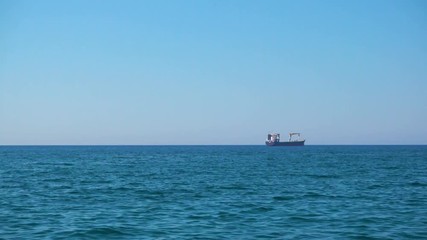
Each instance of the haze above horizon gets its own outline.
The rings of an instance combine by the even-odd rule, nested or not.
[[[0,145],[114,145],[263,144],[268,132],[279,132],[283,136],[292,131],[301,132],[308,145],[327,144],[427,144],[427,1],[420,1],[218,1],[43,1],[2,0],[0,4]]]

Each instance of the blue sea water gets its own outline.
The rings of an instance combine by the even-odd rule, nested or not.
[[[315,146],[293,147],[239,146],[1,146],[0,151],[0,239],[427,239],[427,146]]]

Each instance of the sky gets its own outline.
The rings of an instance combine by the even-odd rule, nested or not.
[[[138,144],[144,145],[195,144],[263,144],[269,132],[279,132],[284,136],[289,132],[301,132],[307,145],[324,144],[427,144],[427,0],[298,1],[201,0],[106,1],[102,0],[44,1],[0,0],[0,145],[20,145],[69,144],[73,145]]]

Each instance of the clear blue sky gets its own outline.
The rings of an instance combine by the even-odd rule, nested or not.
[[[309,144],[427,144],[427,1],[379,1],[246,1],[207,0],[203,1],[38,1],[0,0],[0,144],[263,144],[268,132],[281,132],[298,131],[303,133]]]

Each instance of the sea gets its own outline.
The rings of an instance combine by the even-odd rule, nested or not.
[[[300,147],[232,146],[0,146],[0,239],[427,239],[427,146],[309,146]]]

